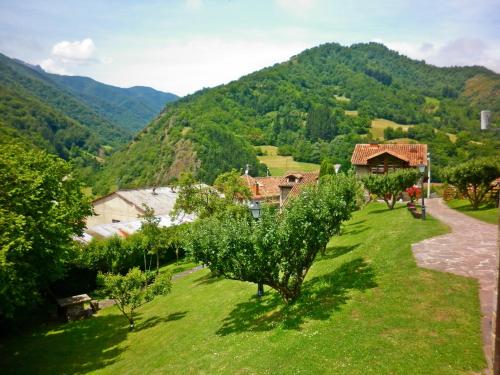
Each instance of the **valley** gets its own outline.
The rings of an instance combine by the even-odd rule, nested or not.
[[[500,375],[500,324],[494,324],[499,309],[497,232],[500,185],[500,36],[491,2],[446,1],[437,3],[297,0],[235,1],[184,0],[145,2],[3,0],[0,5],[0,370],[4,374],[303,374]]]

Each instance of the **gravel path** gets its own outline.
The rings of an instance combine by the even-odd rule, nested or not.
[[[412,246],[413,253],[419,266],[426,268],[448,272],[478,279],[480,287],[480,301],[482,316],[481,325],[484,351],[489,365],[491,361],[491,349],[492,315],[494,308],[495,287],[496,283],[497,246],[498,227],[475,219],[450,208],[440,199],[427,199],[426,205],[430,214],[452,228],[451,233],[424,240]]]

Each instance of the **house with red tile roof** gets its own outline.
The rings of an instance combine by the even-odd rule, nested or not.
[[[282,206],[286,203],[289,198],[299,195],[299,194],[304,187],[316,184],[319,178],[319,172],[309,172],[305,173],[299,172],[287,172],[283,177],[279,186],[280,188],[280,206]]]
[[[280,184],[283,177],[266,176],[268,177],[253,177],[245,173],[241,178],[245,181],[251,192],[252,196],[252,201],[267,202],[273,204],[278,204],[280,199]]]
[[[287,172],[284,176],[278,177],[273,176],[261,177],[253,177],[245,174],[241,177],[249,187],[252,194],[251,203],[261,203],[265,202],[278,205],[281,207],[286,201],[290,197],[298,195],[303,187],[317,182],[319,176],[319,172],[309,172],[305,173],[299,172]]]
[[[351,163],[354,167],[358,176],[370,174],[382,174],[406,168],[418,168],[419,165],[428,165],[427,156],[427,144],[358,144],[356,145],[351,158]]]

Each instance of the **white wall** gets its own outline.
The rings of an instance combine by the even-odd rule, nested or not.
[[[104,198],[94,203],[94,209],[95,215],[87,218],[87,228],[91,227],[95,225],[111,223],[115,220],[118,220],[124,222],[137,220],[138,217],[141,212],[133,205],[127,202],[117,195],[112,193],[110,196]]]

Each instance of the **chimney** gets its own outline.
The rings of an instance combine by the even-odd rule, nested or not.
[[[255,196],[260,195],[259,186],[258,182],[256,181],[254,185],[254,192]]]
[[[246,164],[245,175],[247,175],[248,177],[249,173],[249,164]]]

